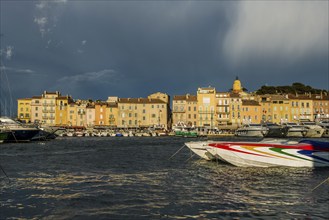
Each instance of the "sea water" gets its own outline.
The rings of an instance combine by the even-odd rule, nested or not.
[[[185,142],[206,139],[190,139],[174,137],[67,137],[44,142],[0,144],[0,163],[7,176],[0,169],[0,219],[15,219],[19,218],[36,219],[223,219],[308,219],[329,219],[329,182],[320,183],[329,177],[329,168],[316,169],[308,168],[243,168],[221,163],[202,160],[190,152],[186,147],[181,148]],[[235,138],[224,138],[231,141],[242,140]]]

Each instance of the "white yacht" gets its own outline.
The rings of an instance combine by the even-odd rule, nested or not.
[[[302,122],[301,125],[303,125],[306,130],[306,133],[304,137],[313,138],[322,137],[323,134],[325,130],[324,128],[318,125],[315,122],[309,121],[305,122]]]
[[[239,128],[235,131],[235,135],[237,136],[250,137],[262,137],[266,135],[268,131],[268,128],[264,127],[260,124],[246,124]]]
[[[9,131],[10,131],[6,140],[4,141],[15,142],[24,141],[28,141],[32,140],[32,138],[38,134],[39,134],[40,129],[39,129],[35,127],[30,127],[23,124],[10,118],[6,117],[0,117],[0,130]]]
[[[304,137],[307,131],[307,129],[303,126],[299,125],[299,124],[291,122],[286,122],[288,123],[282,123],[282,124],[285,134],[286,137]]]
[[[318,125],[325,129],[322,135],[322,137],[327,137],[328,139],[329,135],[329,120],[325,120],[327,121],[322,121],[318,123]]]

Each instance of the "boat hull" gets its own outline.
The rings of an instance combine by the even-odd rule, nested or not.
[[[195,141],[194,146],[195,149],[202,148],[208,151],[215,158],[219,158],[235,166],[248,167],[276,167],[280,166],[287,167],[329,167],[329,142],[311,141],[306,140],[299,142],[282,142],[284,141],[276,142],[222,142],[199,142],[199,146]]]
[[[263,137],[266,133],[265,129],[264,131],[262,130],[252,130],[240,129],[239,131],[239,129],[235,132],[235,136],[244,137]]]
[[[0,131],[0,143],[1,143],[7,140],[10,133],[9,131]]]
[[[194,153],[200,157],[206,160],[214,160],[215,158],[212,154],[207,151],[207,147],[208,149],[209,147],[207,142],[189,142],[184,144]]]
[[[39,133],[39,130],[37,129],[32,129],[34,128],[29,129],[25,128],[27,129],[13,129],[10,131],[8,136],[5,142],[16,142],[25,141],[29,141]]]

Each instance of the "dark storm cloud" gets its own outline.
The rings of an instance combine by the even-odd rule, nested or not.
[[[244,1],[240,2],[212,1],[72,1],[58,0],[54,1],[1,2],[1,32],[4,36],[1,40],[1,49],[12,48],[9,60],[2,56],[11,81],[15,98],[36,95],[47,89],[58,90],[65,94],[69,93],[78,98],[106,99],[107,96],[134,97],[145,96],[153,92],[162,91],[172,95],[188,93],[195,93],[199,86],[214,86],[220,91],[226,91],[231,88],[235,76],[239,76],[244,86],[252,91],[264,84],[285,85],[298,81],[319,88],[328,88],[328,1],[292,2],[272,2]],[[35,74],[18,77],[14,70],[32,70]]]

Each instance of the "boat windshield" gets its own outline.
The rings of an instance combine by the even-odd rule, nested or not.
[[[248,124],[252,127],[260,127],[262,125],[258,124]]]
[[[316,125],[316,123],[314,122],[305,122],[302,124],[307,125]]]

